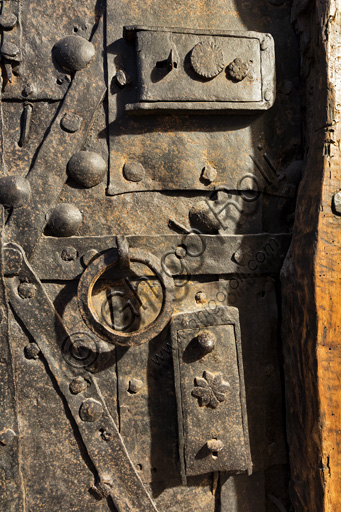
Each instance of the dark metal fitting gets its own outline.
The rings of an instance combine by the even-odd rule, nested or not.
[[[25,347],[24,352],[26,358],[32,360],[37,360],[41,351],[39,347],[35,342],[31,342]]]
[[[84,400],[80,408],[79,414],[82,421],[87,422],[96,422],[102,417],[103,413],[103,408],[102,404],[98,401],[89,397],[88,399]]]
[[[10,60],[15,59],[15,57],[17,57],[20,51],[19,47],[13,43],[7,42],[6,42],[2,45],[1,50],[1,54],[6,58]]]
[[[69,388],[71,393],[75,395],[80,393],[86,390],[90,385],[89,381],[88,381],[81,376],[77,376],[77,377],[73,379],[70,383]]]
[[[31,189],[29,181],[25,178],[22,177],[6,176],[1,178],[0,179],[0,203],[6,207],[18,208],[26,204],[31,194]]]
[[[78,208],[74,205],[69,203],[61,203],[52,210],[48,216],[48,226],[51,230],[54,235],[57,236],[66,237],[74,235],[80,226],[83,219],[82,214]]]
[[[201,350],[205,353],[211,353],[214,349],[216,345],[216,337],[211,332],[207,331],[203,331],[197,335],[196,339]]]
[[[191,55],[191,64],[195,72],[200,76],[204,78],[213,78],[220,74],[223,69],[225,65],[224,56],[222,49],[216,44],[210,41],[202,41],[197,44],[192,50]]]
[[[107,164],[99,153],[88,151],[80,151],[72,156],[68,163],[67,170],[70,177],[77,183],[86,188],[91,188],[102,182],[106,175],[107,171]]]
[[[70,35],[63,38],[56,43],[53,48],[53,55],[59,65],[64,69],[70,72],[80,71],[88,65],[95,56],[95,49],[93,44],[84,38],[77,35]]]
[[[129,243],[128,245],[127,237],[118,235],[116,238],[116,241],[119,259],[118,263],[121,270],[126,272],[130,270]]]
[[[233,62],[230,63],[227,69],[229,77],[236,81],[236,82],[241,81],[246,77],[248,73],[249,67],[247,63],[242,61],[240,58],[236,58]]]
[[[128,161],[124,166],[123,171],[123,175],[126,180],[134,182],[139,182],[144,178],[145,172],[144,167],[138,162],[132,161]]]
[[[116,74],[115,77],[116,81],[119,86],[123,88],[124,87],[130,83],[131,83],[131,79],[129,75],[122,69],[119,69]]]
[[[5,13],[1,15],[0,16],[0,24],[1,28],[9,30],[10,29],[14,28],[17,23],[18,20],[16,15],[12,13]]]
[[[74,133],[78,131],[81,127],[83,120],[82,116],[77,115],[72,112],[69,112],[65,113],[61,120],[61,128],[70,133]]]
[[[142,380],[134,378],[129,381],[129,386],[128,391],[133,394],[135,394],[139,392],[142,388],[144,384]]]
[[[223,442],[221,440],[217,439],[212,439],[206,442],[208,450],[212,453],[212,454],[217,453],[223,450],[224,446]]]
[[[35,297],[37,289],[36,285],[32,283],[27,282],[23,282],[19,284],[18,289],[18,295],[23,299],[30,299]]]
[[[67,261],[67,262],[76,260],[78,256],[78,250],[71,246],[63,249],[61,253],[61,258],[63,261]]]
[[[5,446],[11,444],[13,440],[17,437],[17,434],[11,429],[5,429],[4,431],[0,432],[0,445]]]

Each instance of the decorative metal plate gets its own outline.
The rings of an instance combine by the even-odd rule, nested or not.
[[[174,362],[175,382],[177,390],[180,456],[183,476],[190,476],[215,471],[223,471],[236,472],[251,471],[251,459],[249,443],[243,374],[239,320],[237,308],[215,306],[215,313],[207,320],[207,311],[201,310],[202,318],[206,320],[200,321],[200,312],[182,313],[175,316],[172,322],[172,341],[175,357]]]
[[[265,110],[271,107],[275,98],[275,74],[274,43],[271,35],[253,32],[213,31],[167,28],[138,27],[126,27],[125,35],[128,40],[136,36],[136,44],[138,79],[138,102],[125,107],[130,111],[147,110]]]

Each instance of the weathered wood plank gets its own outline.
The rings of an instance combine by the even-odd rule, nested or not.
[[[293,503],[296,511],[328,512],[341,510],[340,496],[341,480],[341,390],[340,386],[341,364],[341,347],[339,342],[341,315],[341,266],[340,261],[341,217],[334,214],[332,207],[332,196],[341,189],[340,156],[341,130],[340,126],[341,72],[339,63],[340,45],[340,14],[338,10],[338,0],[315,1],[310,3],[303,1],[294,2],[293,14],[300,37],[302,57],[302,73],[306,86],[306,126],[307,148],[305,172],[299,192],[294,235],[291,248],[282,272],[283,292],[283,329],[286,365],[288,429],[292,475]]]

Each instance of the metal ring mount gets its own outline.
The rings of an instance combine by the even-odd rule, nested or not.
[[[156,319],[147,326],[135,332],[123,332],[112,329],[99,320],[96,315],[91,306],[91,298],[93,289],[95,284],[102,275],[111,268],[116,266],[120,269],[120,252],[116,249],[110,249],[96,258],[85,270],[80,279],[77,292],[79,309],[84,320],[88,327],[99,336],[109,342],[117,345],[126,346],[137,346],[147,342],[154,338],[160,333],[170,320],[173,312],[174,288],[173,279],[166,274],[162,269],[158,259],[154,256],[144,251],[137,249],[129,249],[129,255],[130,261],[144,264],[152,270],[160,282],[163,293],[163,300],[160,312]]]

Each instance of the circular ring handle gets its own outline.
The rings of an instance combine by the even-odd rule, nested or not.
[[[130,261],[144,264],[152,270],[160,282],[163,293],[163,300],[160,312],[156,319],[148,325],[140,330],[131,332],[123,332],[112,329],[99,320],[96,315],[91,306],[91,302],[92,292],[95,284],[104,273],[111,268],[119,265],[120,261],[119,251],[116,249],[110,249],[93,260],[83,273],[80,279],[77,292],[78,304],[82,317],[89,328],[100,337],[113,344],[124,346],[135,346],[140,345],[149,341],[156,337],[164,328],[170,320],[173,312],[174,288],[173,279],[166,274],[162,269],[158,259],[154,256],[144,251],[137,249],[129,249],[129,253]]]

